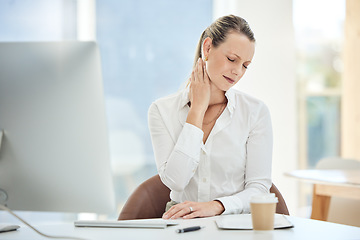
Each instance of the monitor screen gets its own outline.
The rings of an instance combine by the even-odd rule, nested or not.
[[[64,42],[0,42],[0,133],[0,185],[0,203],[5,204],[12,210],[110,213],[114,209],[114,197],[109,155],[109,149],[99,51],[95,42],[78,42],[68,41]]]

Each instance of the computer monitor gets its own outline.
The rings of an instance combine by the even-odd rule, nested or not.
[[[24,211],[46,211],[108,213],[114,211],[114,197],[109,155],[109,149],[99,51],[95,42],[66,42],[0,42],[0,130],[2,137],[0,149],[0,203],[6,204],[9,209]]]

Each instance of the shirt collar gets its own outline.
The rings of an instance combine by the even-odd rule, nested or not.
[[[189,94],[189,86],[185,88],[182,92],[181,100],[179,104],[179,110],[187,106],[190,101]]]
[[[183,90],[182,91],[181,96],[178,107],[178,118],[182,126],[183,124],[183,127],[186,121],[187,116],[189,107],[188,104],[190,100],[189,97],[189,87],[188,87]]]
[[[234,89],[232,88],[230,88],[225,94],[226,98],[227,96],[228,102],[227,107],[229,110],[231,114],[232,115],[236,106],[235,95]]]
[[[188,103],[190,102],[189,93],[189,86],[182,91],[181,101],[179,103],[179,116],[181,120],[180,120],[184,125],[184,116],[188,115],[187,114],[186,108],[187,110],[189,108]],[[226,96],[228,101],[227,108],[229,110],[230,114],[231,117],[233,113],[235,108],[236,103],[235,98],[235,93],[233,89],[231,87],[227,92],[226,90],[225,96]]]

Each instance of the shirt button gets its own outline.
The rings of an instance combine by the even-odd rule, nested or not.
[[[206,178],[203,178],[203,181],[204,183],[208,181],[207,180]]]

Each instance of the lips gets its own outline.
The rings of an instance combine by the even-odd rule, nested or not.
[[[232,79],[228,77],[224,76],[223,76],[230,84],[234,84],[235,81]]]

